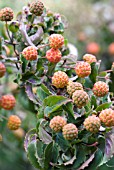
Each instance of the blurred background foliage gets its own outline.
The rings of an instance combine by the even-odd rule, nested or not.
[[[81,59],[83,54],[87,52],[95,54],[97,58],[103,60],[102,69],[110,69],[113,61],[114,63],[114,44],[110,45],[114,40],[114,1],[112,0],[69,0],[42,0],[45,6],[53,12],[62,14],[68,24],[68,28],[65,32],[65,37],[69,39],[67,40],[71,43],[77,48],[79,56],[77,56]],[[23,122],[22,129],[24,129],[23,133],[21,133],[21,137],[17,136],[12,132],[8,131],[6,127],[6,122],[4,119],[4,123],[0,123],[0,132],[3,137],[3,141],[0,145],[0,170],[33,170],[32,166],[29,163],[26,156],[23,145],[23,141],[25,133],[31,128],[35,126],[36,121],[35,116],[32,111],[33,109],[32,102],[31,104],[27,99],[22,90],[19,96],[18,92],[18,88],[13,82],[14,77],[7,75],[2,81],[6,81],[6,86],[8,81],[8,77],[10,77],[10,84],[8,84],[8,88],[0,86],[0,89],[5,88],[13,93],[17,98],[18,104],[18,108],[16,108],[16,114],[21,116]],[[11,7],[14,10],[15,14],[21,10],[25,6],[33,0],[0,0],[0,9],[7,6]],[[113,168],[109,168],[103,165],[102,170],[114,169]],[[1,114],[5,115],[10,113],[2,110]],[[2,31],[2,23],[0,23],[0,35]],[[109,165],[113,164],[114,158],[110,161]],[[12,70],[8,70],[9,73],[12,73]]]

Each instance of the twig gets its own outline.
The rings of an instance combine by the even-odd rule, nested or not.
[[[38,46],[38,49],[43,48],[47,46],[49,46],[49,44],[45,44],[45,45]]]

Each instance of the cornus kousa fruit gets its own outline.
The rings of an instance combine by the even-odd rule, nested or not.
[[[91,54],[85,54],[83,57],[83,59],[84,61],[89,63],[90,64],[94,62],[97,62],[97,60],[95,56]]]
[[[60,116],[55,116],[52,120],[51,118],[50,124],[50,128],[56,132],[58,132],[62,130],[62,129],[66,124],[66,122],[64,118]]]
[[[21,123],[21,119],[17,116],[16,115],[12,115],[8,118],[8,122],[7,125],[10,130],[16,130],[20,127]]]
[[[76,75],[77,73],[78,77],[84,78],[85,77],[89,76],[91,73],[91,67],[89,63],[82,61],[81,61],[77,63],[75,67]]]
[[[30,61],[38,59],[37,58],[38,53],[36,48],[32,46],[29,46],[25,48],[22,52],[22,54],[26,60],[30,60]]]
[[[92,133],[97,133],[98,132],[101,125],[100,120],[99,118],[94,115],[90,116],[89,117],[85,119],[84,124],[84,126],[86,130],[91,132]]]
[[[0,10],[0,20],[3,21],[11,21],[13,18],[14,14],[12,9],[8,7],[6,7]]]
[[[49,61],[53,63],[58,63],[61,59],[61,55],[62,57],[60,50],[51,48],[51,49],[46,52],[46,57]]]
[[[30,5],[30,12],[37,16],[41,16],[42,15],[44,10],[44,6],[43,3],[37,0],[35,1],[33,1]]]
[[[88,44],[86,48],[86,51],[91,54],[95,54],[94,55],[99,53],[100,49],[100,48],[99,44],[95,42],[92,42]]]
[[[67,87],[67,91],[70,96],[72,96],[73,93],[77,90],[83,90],[83,87],[81,83],[75,82],[74,82],[70,80],[68,83]]]
[[[64,43],[64,37],[60,34],[52,34],[49,38],[49,43],[51,48],[57,49],[62,47]]]
[[[1,62],[0,63],[0,78],[4,76],[6,71],[6,69],[5,65]]]
[[[2,96],[1,101],[0,99],[1,103],[2,104],[0,104],[2,108],[4,108],[6,110],[12,110],[14,107],[16,103],[16,101],[13,95],[8,95],[10,94]]]
[[[81,90],[78,90],[74,92],[72,96],[73,101],[76,105],[77,107],[81,109],[81,108],[87,104],[89,100],[89,96],[88,95],[85,91]]]
[[[64,138],[67,140],[71,140],[76,138],[78,134],[78,130],[76,126],[74,124],[70,123],[68,124],[66,124],[63,128],[62,130]]]
[[[67,86],[69,79],[66,73],[61,71],[57,71],[59,72],[55,72],[52,78],[52,85],[56,87],[57,88],[65,88],[63,87]]]
[[[108,86],[105,82],[99,81],[95,83],[93,89],[93,93],[98,97],[102,97],[106,95],[109,91],[109,87]]]
[[[110,127],[114,126],[114,110],[113,110],[109,108],[109,109],[102,110],[100,114],[99,113],[99,117],[101,121],[101,122],[105,124],[105,126]]]

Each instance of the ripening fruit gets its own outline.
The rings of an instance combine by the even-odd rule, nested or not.
[[[105,126],[110,127],[114,126],[114,110],[113,110],[109,108],[109,109],[102,110],[100,114],[99,113],[99,117],[101,121],[101,122],[105,124]]]
[[[76,105],[77,107],[81,109],[81,108],[87,104],[89,100],[89,96],[88,95],[85,91],[81,90],[78,90],[74,92],[72,96],[73,101]]]
[[[66,73],[62,71],[59,71],[55,72],[52,78],[52,85],[56,87],[57,88],[65,88],[63,87],[67,86],[69,79]]]
[[[25,133],[23,129],[22,128],[18,128],[18,129],[13,131],[13,133],[16,137],[20,139],[24,137]]]
[[[4,76],[6,71],[6,69],[5,65],[1,62],[0,63],[0,78]]]
[[[70,80],[68,83],[67,87],[67,91],[70,96],[72,96],[73,93],[77,90],[83,90],[83,88],[82,84],[78,82],[74,82]]]
[[[0,21],[11,21],[13,19],[14,15],[13,10],[11,9],[12,8],[6,7],[0,10]]]
[[[109,88],[107,84],[105,82],[99,81],[95,83],[93,87],[93,93],[98,97],[103,97],[109,92]]]
[[[89,63],[82,61],[81,61],[77,63],[75,67],[76,75],[77,73],[78,77],[84,78],[85,77],[89,76],[91,73],[91,67]]]
[[[42,15],[44,10],[44,6],[42,2],[37,0],[33,1],[30,5],[30,12],[37,16],[41,16]]]
[[[91,54],[94,54],[95,55],[99,53],[100,49],[100,48],[99,44],[95,42],[92,42],[88,44],[86,48],[86,51]]]
[[[112,55],[114,55],[114,42],[110,44],[108,48],[109,53]]]
[[[15,115],[11,115],[8,119],[8,121],[7,125],[10,130],[16,130],[20,127],[21,123],[21,121],[19,117]]]
[[[2,96],[0,102],[1,100],[1,104],[0,104],[2,108],[4,108],[6,110],[12,110],[14,107],[16,103],[16,100],[13,95],[7,94],[9,95],[6,95]]]
[[[31,60],[36,60],[37,58],[38,53],[36,48],[33,46],[29,46],[25,48],[22,52],[23,57],[27,60],[33,61]]]
[[[70,123],[68,124],[66,124],[63,128],[62,130],[64,138],[67,140],[71,140],[76,138],[78,134],[78,130],[76,126],[74,124]]]
[[[97,133],[98,132],[101,125],[100,120],[99,118],[94,115],[90,116],[89,117],[85,119],[84,124],[84,126],[86,130],[91,132],[92,133]]]
[[[62,47],[64,43],[64,37],[60,34],[52,34],[49,38],[49,43],[51,48],[58,49]]]
[[[55,116],[52,120],[51,118],[50,124],[51,125],[49,125],[52,130],[56,132],[57,132],[61,131],[64,126],[66,125],[66,121],[63,117],[59,116]]]
[[[52,63],[58,63],[61,59],[62,55],[59,49],[56,49],[52,48],[46,52],[46,57],[48,60],[49,61]]]
[[[91,54],[86,54],[83,56],[83,60],[88,63],[90,64],[94,62],[97,62],[97,60],[95,56]]]

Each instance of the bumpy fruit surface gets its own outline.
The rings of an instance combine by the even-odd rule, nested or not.
[[[93,92],[97,97],[101,97],[105,96],[108,92],[109,90],[108,86],[105,82],[99,81],[95,83],[93,88]]]
[[[43,12],[44,8],[44,7],[43,3],[37,0],[35,1],[33,1],[30,5],[30,12],[36,15],[37,16],[41,16]]]
[[[26,60],[30,60],[30,61],[38,59],[37,58],[37,54],[38,56],[37,49],[36,48],[32,46],[29,46],[25,48],[22,52],[22,53],[25,59],[26,57]]]
[[[5,65],[1,62],[0,63],[0,78],[3,77],[6,71],[6,69]]]
[[[72,96],[73,93],[77,90],[83,90],[83,87],[81,83],[75,82],[74,82],[70,80],[68,83],[67,87],[67,91],[70,96]]]
[[[0,104],[2,108],[4,108],[6,110],[12,110],[14,107],[16,103],[16,101],[13,95],[5,95],[3,96],[2,96],[1,100],[1,104]]]
[[[89,63],[82,61],[81,61],[77,63],[75,67],[76,75],[77,73],[78,77],[84,78],[85,77],[89,76],[91,73],[91,67]]]
[[[87,104],[89,100],[89,96],[88,95],[85,91],[82,90],[78,90],[74,92],[72,97],[73,101],[79,109],[80,108],[81,108]]]
[[[62,56],[60,50],[52,48],[46,52],[46,57],[50,62],[54,63],[58,63],[61,59]]]
[[[49,38],[49,43],[51,48],[57,49],[62,47],[64,43],[64,37],[60,34],[52,34]]]
[[[16,130],[20,127],[21,123],[21,121],[19,117],[15,115],[11,115],[8,119],[8,121],[7,125],[10,130]]]
[[[101,123],[100,124],[100,119],[94,115],[90,116],[89,117],[85,119],[84,124],[84,126],[86,130],[91,132],[92,133],[97,133],[99,130]]]
[[[6,7],[0,10],[0,20],[3,21],[11,21],[13,18],[14,14],[12,9],[8,7]]]
[[[13,133],[16,137],[20,139],[24,137],[25,133],[23,129],[22,128],[18,128],[18,129],[13,131]]]
[[[78,130],[76,126],[74,124],[70,123],[68,124],[67,124],[63,127],[62,132],[63,130],[63,135],[66,140],[71,140],[76,138],[78,134]]]
[[[99,113],[99,117],[101,121],[102,122],[106,125],[105,126],[109,127],[114,126],[114,110],[113,110],[109,108],[109,109],[102,110],[100,114]]]
[[[83,59],[84,61],[89,63],[90,64],[94,62],[97,62],[97,60],[95,56],[91,54],[85,54],[83,57]]]
[[[52,78],[52,82],[53,86],[55,86],[57,88],[65,88],[63,87],[67,86],[68,82],[68,78],[69,79],[66,73],[61,71],[57,71],[59,72],[55,72]]]
[[[60,116],[55,116],[52,120],[51,118],[50,124],[50,128],[56,132],[58,132],[62,130],[62,129],[66,124],[66,122],[64,118]]]

